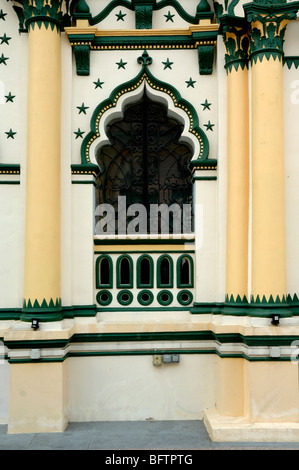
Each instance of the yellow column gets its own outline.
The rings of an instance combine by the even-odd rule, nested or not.
[[[278,295],[281,301],[286,294],[285,227],[284,161],[283,124],[283,101],[282,60],[271,58],[256,61],[252,66],[252,296],[255,301],[258,295],[261,301],[264,295],[267,302],[272,294],[274,301]]]
[[[51,6],[45,1],[43,8],[36,8],[31,0],[26,0],[25,11],[29,32],[29,64],[28,87],[28,113],[26,187],[26,223],[25,246],[24,310],[23,319],[30,319],[31,315],[37,316],[42,315],[46,318],[47,313],[55,319],[60,308],[60,162],[61,124],[60,120],[61,92],[61,44],[60,31],[57,24],[61,0],[52,0]],[[49,16],[49,21],[40,20],[39,15],[46,12],[54,17]]]
[[[267,302],[271,304],[285,302],[287,293],[286,276],[285,223],[284,153],[283,124],[283,43],[286,25],[290,19],[295,19],[298,7],[296,3],[269,5],[254,2],[244,6],[250,26],[251,43],[250,48],[252,87],[252,287],[251,298],[252,302]]]
[[[224,40],[227,50],[226,59],[227,81],[227,230],[226,253],[226,297],[228,301],[247,300],[248,290],[248,231],[249,209],[249,105],[247,48],[248,48],[247,25],[239,21],[240,24],[235,25],[236,19],[230,20],[226,17],[222,24],[225,33]]]

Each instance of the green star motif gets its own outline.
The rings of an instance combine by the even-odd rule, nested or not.
[[[80,130],[80,128],[77,129],[79,130],[73,133],[76,135],[76,139],[80,137],[81,138],[83,138],[83,134],[86,132]]]
[[[173,18],[175,15],[170,13],[170,12],[169,10],[167,15],[163,15],[166,17],[166,22],[170,21],[173,22]]]
[[[203,110],[207,109],[210,110],[211,103],[208,103],[207,98],[204,103],[201,103],[202,107],[203,105]]]
[[[0,57],[0,64],[5,63],[3,64],[7,65],[6,62],[8,59],[6,56],[5,58],[3,52],[2,55]]]
[[[194,87],[194,83],[196,83],[196,81],[193,81],[191,77],[190,77],[189,81],[185,81],[186,84],[187,82],[187,88],[191,86],[193,89]]]
[[[12,95],[10,91],[9,94],[5,96],[6,100],[6,102],[13,102],[13,100],[15,97],[15,95]]]
[[[4,20],[5,22],[5,17],[7,14],[6,12],[5,14],[1,8],[0,13],[0,19]]]
[[[166,62],[162,62],[164,65],[164,70],[168,68],[172,69],[172,67],[171,67],[173,63],[174,62],[170,62],[169,59],[168,57]]]
[[[11,128],[8,132],[4,132],[7,134],[7,139],[10,138],[14,139],[14,134],[15,136],[16,132],[13,132]]]
[[[125,18],[126,14],[123,14],[121,11],[121,9],[117,15],[116,13],[117,19],[117,21],[121,20],[124,21],[124,16]]]
[[[214,131],[213,130],[213,126],[215,125],[210,123],[212,122],[208,121],[208,124],[204,124],[204,125],[207,129],[208,130]]]
[[[99,88],[98,87],[102,88],[102,85],[106,82],[101,82],[99,78],[96,82],[92,82],[95,84],[95,88]]]
[[[83,102],[82,105],[76,108],[79,109],[79,113],[80,115],[83,111],[84,114],[86,114],[86,109],[89,109],[89,107],[85,106]]]
[[[1,43],[0,44],[5,44],[9,45],[9,40],[11,40],[11,37],[8,37],[5,32],[4,34],[1,38],[0,36]]]
[[[123,62],[123,61],[121,58],[120,62],[116,63],[118,65],[118,69],[122,68],[125,69],[125,64],[126,66],[127,62]]]

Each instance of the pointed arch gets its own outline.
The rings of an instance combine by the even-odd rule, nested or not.
[[[148,68],[151,60],[145,50],[144,55],[137,60],[142,64],[141,71],[134,79],[120,85],[113,90],[108,98],[100,103],[95,109],[92,116],[90,124],[90,130],[83,140],[81,147],[81,164],[86,165],[97,165],[95,157],[96,151],[99,147],[109,142],[105,132],[106,123],[123,115],[123,110],[126,104],[137,101],[144,92],[144,88],[151,98],[166,103],[169,114],[173,117],[175,117],[184,124],[184,130],[181,138],[193,146],[193,160],[199,163],[207,163],[209,154],[209,142],[205,133],[199,126],[198,116],[194,106],[183,98],[175,87],[159,80],[152,75]]]

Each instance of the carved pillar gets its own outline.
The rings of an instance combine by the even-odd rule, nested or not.
[[[62,17],[61,10],[61,0],[24,0],[25,25],[28,29],[29,41],[28,107],[27,133],[26,204],[25,263],[24,292],[24,304],[22,320],[30,320],[33,316],[46,320],[60,318],[61,303],[60,294],[60,167],[61,125],[60,121],[61,109],[61,49],[60,26]]]
[[[284,154],[283,123],[283,43],[286,26],[289,20],[295,19],[298,5],[293,4],[268,5],[254,2],[244,6],[251,29],[250,59],[252,67],[252,110],[252,285],[251,302],[264,302],[278,306],[286,301],[287,288],[286,283],[285,226]]]
[[[227,225],[226,258],[226,300],[232,302],[247,301],[248,289],[248,232],[249,210],[249,104],[248,81],[248,50],[249,44],[247,22],[242,19],[226,15],[220,18],[222,31],[226,52],[225,58],[227,75]]]

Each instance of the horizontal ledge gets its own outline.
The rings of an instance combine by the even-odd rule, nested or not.
[[[188,29],[179,28],[175,29],[118,29],[100,30],[92,26],[87,28],[73,27],[68,27],[64,29],[64,30],[68,36],[75,35],[93,35],[97,37],[138,37],[167,36],[184,36],[188,35],[190,36],[195,33],[218,32],[219,28],[219,25],[215,23],[199,25],[190,26]]]

